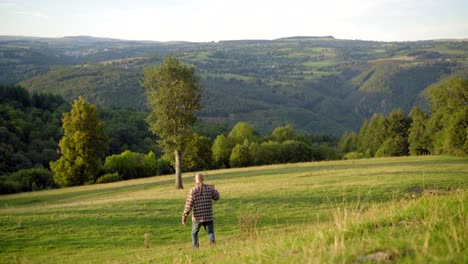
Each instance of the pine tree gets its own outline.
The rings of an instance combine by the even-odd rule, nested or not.
[[[391,142],[391,147],[390,156],[401,156],[409,154],[408,132],[411,124],[411,119],[404,114],[402,110],[395,110],[390,113],[386,119],[387,129],[386,140],[390,139],[392,143]]]
[[[86,183],[94,183],[97,178],[101,163],[100,159],[108,146],[108,138],[104,132],[104,128],[103,123],[99,120],[95,106],[85,101],[83,97],[79,97],[79,99],[74,101],[71,112],[63,114],[63,123],[64,135],[59,144],[61,157],[56,161],[50,163],[51,168],[54,173],[54,179],[60,186],[71,186],[82,185]]]
[[[468,147],[467,136],[466,132],[468,128],[468,106],[465,107],[454,113],[450,118],[445,129],[443,146],[445,151],[450,154],[459,155],[461,156],[468,155]]]
[[[415,106],[412,110],[409,116],[413,120],[409,129],[408,141],[409,145],[409,150],[411,155],[420,155],[429,154],[431,146],[431,141],[429,136],[428,138],[427,127],[427,123],[429,118],[427,113],[426,113],[419,108]]]
[[[382,115],[378,114],[374,114],[370,121],[368,125],[364,139],[366,143],[366,147],[365,152],[371,154],[369,155],[374,156],[377,151],[387,138],[387,133],[388,129],[387,122],[386,118]]]
[[[362,153],[366,153],[369,147],[369,142],[368,133],[369,121],[366,119],[365,119],[361,127],[360,131],[358,135],[358,150]]]
[[[350,132],[347,132],[343,134],[338,144],[337,149],[340,153],[345,154],[349,152],[352,152],[357,150],[358,146],[358,135],[354,132],[348,133]]]
[[[468,79],[456,78],[449,78],[443,82],[428,89],[428,97],[432,104],[432,116],[429,122],[428,131],[432,137],[433,145],[433,153],[436,154],[442,153],[466,155],[465,145],[464,141],[467,127],[466,107],[468,106]]]

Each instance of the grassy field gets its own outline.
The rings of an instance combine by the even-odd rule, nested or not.
[[[468,263],[468,220],[465,208],[468,204],[468,158],[429,156],[293,164],[212,171],[207,171],[206,183],[215,184],[221,195],[221,200],[215,204],[217,247],[209,247],[205,231],[200,232],[200,251],[191,250],[190,224],[185,227],[180,224],[186,193],[192,185],[191,174],[184,174],[184,190],[174,190],[172,175],[123,182],[3,196],[0,197],[0,263],[357,263],[370,263],[374,261],[401,263]],[[150,247],[145,246],[145,233],[151,233]]]
[[[333,60],[325,60],[321,61],[313,61],[304,63],[305,66],[315,68],[320,68],[336,66],[337,64],[337,62]]]

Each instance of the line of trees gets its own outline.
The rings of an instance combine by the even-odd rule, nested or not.
[[[70,109],[69,111],[55,112],[54,124],[37,124],[37,129],[54,132],[55,137],[50,139],[49,149],[41,149],[54,155],[44,156],[44,162],[38,163],[32,159],[20,167],[13,167],[11,158],[19,153],[8,154],[7,150],[12,149],[14,145],[25,147],[24,152],[33,151],[34,127],[26,126],[28,119],[15,119],[11,111],[2,112],[2,124],[10,129],[8,133],[1,134],[4,139],[0,148],[2,156],[2,168],[6,171],[0,175],[0,194],[10,193],[78,185],[109,182],[174,173],[174,152],[168,151],[158,157],[151,149],[147,154],[128,149],[114,154],[108,152],[111,141],[107,135],[105,125],[115,126],[120,123],[109,117],[114,115],[110,111],[100,115],[111,121],[104,123],[100,118],[96,107],[81,97],[70,106],[66,104],[58,109]],[[261,137],[248,123],[240,122],[228,133],[214,134],[213,131],[226,131],[218,126],[214,126],[206,133],[213,136],[217,134],[216,139],[191,132],[184,150],[184,160],[181,170],[186,171],[206,170],[211,169],[315,160],[334,159],[339,158],[331,145],[335,142],[332,138],[297,135],[291,125],[276,128],[272,134]],[[22,101],[27,102],[31,98],[25,90],[19,87],[10,87],[11,94],[2,98],[10,98],[12,102],[5,105],[18,104]],[[12,132],[29,131],[23,137],[33,139],[28,141],[16,141],[11,139],[17,135]],[[197,131],[205,131],[209,124],[199,123]],[[26,114],[37,110],[24,109]],[[112,130],[114,135],[121,135],[121,132]],[[48,125],[55,129],[43,129]],[[62,120],[57,118],[63,114]],[[319,145],[318,140],[324,141]],[[59,127],[61,122],[63,131]],[[14,127],[19,124],[24,126]]]
[[[149,150],[142,150],[139,143],[132,144],[133,150],[120,148],[109,154],[109,141],[104,124],[100,119],[96,107],[81,98],[75,101],[69,113],[64,110],[71,108],[59,97],[35,94],[31,96],[21,87],[0,87],[0,135],[2,139],[0,147],[1,160],[0,165],[0,193],[8,193],[85,184],[107,182],[166,174],[174,172],[175,158],[174,151],[161,152],[160,146],[155,148],[157,153]],[[221,168],[239,167],[331,159],[434,154],[468,155],[468,79],[452,78],[429,89],[427,95],[432,107],[431,114],[415,107],[408,116],[401,110],[396,110],[387,115],[376,114],[369,120],[365,120],[359,132],[345,133],[336,148],[333,139],[313,137],[296,133],[292,125],[277,127],[270,135],[260,136],[249,123],[239,122],[229,131],[221,133],[213,133],[219,126],[210,131],[210,137],[196,133],[191,129],[189,135],[184,136],[183,162],[180,171],[196,171]],[[60,116],[63,112],[63,132],[60,128]],[[151,142],[150,135],[144,134],[145,142]],[[142,122],[137,130],[148,129]],[[61,136],[60,147],[57,153],[57,142]],[[103,116],[108,118],[109,112]]]
[[[217,136],[212,145],[212,154],[213,164],[215,168],[232,167],[239,167],[254,166],[272,164],[302,162],[316,160],[335,159],[340,158],[333,147],[325,143],[314,143],[303,135],[297,135],[292,125],[286,125],[281,127],[277,127],[271,134],[264,137],[257,136],[252,126],[244,122],[239,122],[233,128],[227,136],[221,134]]]
[[[102,165],[102,161],[108,144],[108,138],[105,134],[103,124],[99,119],[95,107],[81,97],[74,102],[70,112],[64,113],[63,118],[64,135],[59,144],[61,157],[57,160],[50,163],[51,168],[54,173],[54,181],[61,186],[70,186],[118,181],[170,173],[175,171],[177,155],[174,155],[173,147],[166,148],[165,154],[159,160],[151,150],[147,155],[127,150],[120,154],[108,155]],[[238,122],[226,137],[224,134],[218,135],[214,141],[207,137],[198,135],[191,130],[190,135],[184,135],[184,161],[181,165],[181,171],[191,171],[221,168],[296,162],[339,158],[333,148],[325,144],[313,144],[307,137],[297,134],[291,125],[276,128],[271,135],[261,137],[257,134],[252,126],[244,122]]]
[[[329,137],[318,137],[297,134],[293,126],[289,125],[278,127],[269,135],[261,136],[257,133],[251,125],[245,122],[238,122],[228,133],[218,134],[214,140],[204,136],[194,134],[185,149],[182,166],[182,171],[195,171],[224,168],[242,167],[286,163],[302,162],[306,161],[339,159],[340,157],[336,150],[337,139]],[[163,158],[173,164],[174,160],[173,155],[164,154]]]
[[[338,146],[338,151],[346,153],[345,158],[377,157],[390,156],[419,155],[434,154],[432,155],[445,154],[463,156],[468,155],[468,79],[451,78],[428,89],[427,96],[431,103],[432,115],[417,107],[413,108],[409,115],[405,115],[402,110],[395,110],[388,115],[374,114],[370,120],[365,120],[359,133],[345,133],[342,137]]]

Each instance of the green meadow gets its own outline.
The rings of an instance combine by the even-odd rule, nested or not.
[[[333,60],[324,60],[322,61],[313,61],[304,63],[305,66],[313,68],[318,68],[329,67],[336,66],[337,64],[337,62]]]
[[[210,248],[204,229],[200,233],[200,250],[195,251],[191,249],[190,224],[182,226],[180,222],[186,195],[193,184],[192,173],[184,174],[184,190],[175,190],[173,176],[161,176],[115,183],[103,184],[0,196],[0,263],[374,263],[468,263],[468,221],[466,209],[468,205],[468,159],[442,156],[427,156],[302,163],[210,171],[206,171],[206,183],[216,185],[222,199],[214,204],[217,246]]]

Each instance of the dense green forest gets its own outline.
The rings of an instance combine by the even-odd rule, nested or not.
[[[204,120],[232,126],[241,121],[251,123],[260,134],[267,134],[277,127],[292,123],[299,132],[324,133],[338,136],[347,131],[357,131],[363,120],[371,117],[375,113],[388,114],[394,109],[400,108],[408,114],[415,105],[427,111],[429,106],[423,96],[429,86],[451,75],[468,77],[468,41],[453,41],[383,42],[335,39],[331,37],[299,37],[268,40],[225,41],[200,43],[180,42],[155,42],[125,41],[84,37],[73,37],[54,39],[0,37],[0,83],[20,84],[30,91],[60,94],[69,102],[81,95],[90,102],[100,107],[125,107],[146,112],[146,103],[140,83],[144,66],[161,64],[163,56],[174,55],[195,68],[204,88],[203,109],[197,115]]]
[[[0,135],[1,139],[0,152],[0,193],[9,193],[59,187],[50,170],[50,163],[60,157],[59,141],[64,135],[62,127],[62,115],[70,111],[71,105],[60,96],[48,94],[30,93],[22,87],[16,86],[0,86]],[[105,159],[102,159],[98,182],[105,182],[164,174],[172,172],[173,156],[164,154],[156,138],[149,130],[146,120],[148,113],[122,108],[97,108],[97,112],[104,125],[104,131],[108,138]],[[184,158],[184,171],[202,170],[230,166],[229,162],[222,165],[212,154],[212,148],[213,140],[223,134],[234,134],[226,124],[210,123],[198,120],[193,129],[197,134],[189,145]],[[338,138],[321,135],[314,135],[310,134],[301,137],[301,142],[309,142],[307,149],[309,156],[296,157],[292,160],[281,160],[257,162],[245,164],[234,161],[233,166],[242,166],[258,164],[266,164],[283,161],[296,161],[314,159],[319,160],[336,158],[332,150]],[[270,137],[266,135],[265,139],[246,123],[239,123],[236,127],[247,125],[249,130],[248,138],[260,143]],[[240,133],[228,148],[232,148],[247,135]],[[288,139],[294,139],[295,135]]]
[[[0,86],[0,184],[2,193],[22,191],[28,191],[45,188],[56,187],[49,169],[49,163],[59,158],[58,143],[63,136],[62,123],[62,114],[70,110],[70,104],[58,95],[35,93],[31,94],[23,88],[16,86]],[[147,114],[128,109],[98,108],[99,117],[105,122],[105,131],[109,138],[109,144],[106,155],[120,154],[126,150],[144,153],[155,152],[161,155],[160,149],[157,145],[155,137],[148,130],[148,126],[145,120]]]
[[[61,128],[61,114],[68,109],[68,105],[62,97],[54,95],[40,94],[35,93],[31,96],[25,89],[13,86],[0,86],[0,109],[1,117],[0,121],[1,145],[0,149],[2,158],[0,165],[0,171],[2,174],[36,166],[48,166],[49,161],[57,158],[56,147],[58,141],[62,135]]]

